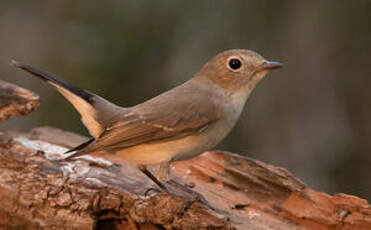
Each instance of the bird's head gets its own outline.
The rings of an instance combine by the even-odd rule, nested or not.
[[[204,65],[200,72],[195,75],[195,78],[204,79],[202,80],[208,79],[221,88],[227,93],[231,95],[238,94],[249,94],[261,79],[266,75],[269,70],[276,69],[282,67],[282,64],[278,62],[268,61],[255,52],[249,50],[239,49],[234,49],[225,51],[215,56]]]

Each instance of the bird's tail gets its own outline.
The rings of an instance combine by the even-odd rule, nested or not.
[[[73,86],[55,75],[18,61],[12,60],[11,65],[15,67],[23,70],[47,82],[56,88],[75,108],[81,115],[82,121],[93,137],[95,138],[99,137],[106,127],[110,122],[113,116],[117,115],[119,113],[124,112],[125,109],[117,106],[109,102],[101,97],[86,90],[81,89]]]

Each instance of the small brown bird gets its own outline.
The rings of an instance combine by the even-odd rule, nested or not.
[[[281,63],[268,61],[253,51],[236,49],[223,52],[217,55],[204,65],[202,69],[189,80],[181,85],[133,107],[120,107],[111,103],[99,96],[88,91],[73,86],[54,75],[17,61],[12,61],[12,65],[28,72],[46,81],[56,88],[77,110],[81,115],[82,121],[93,137],[88,141],[70,150],[71,154],[66,159],[74,158],[86,154],[102,151],[108,154],[113,154],[118,157],[134,164],[160,187],[166,190],[166,186],[161,182],[168,179],[170,162],[192,158],[212,148],[226,136],[237,122],[247,99],[254,88],[269,70],[281,67]],[[158,175],[160,181],[147,170],[146,165],[160,164],[160,169]]]

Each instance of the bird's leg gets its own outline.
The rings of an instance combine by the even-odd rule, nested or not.
[[[167,182],[169,180],[170,168],[170,162],[163,162],[165,163],[161,163],[157,174],[157,178],[161,181],[163,182]]]
[[[170,194],[172,194],[173,192],[168,189],[165,184],[164,184],[159,180],[168,179],[166,178],[168,178],[170,171],[170,164],[169,162],[167,163],[162,163],[159,168],[158,177],[161,179],[157,179],[144,165],[138,165],[137,167],[148,177],[154,182],[163,190]],[[188,204],[192,204],[196,199],[211,209],[218,212],[222,213],[224,212],[220,210],[215,208],[211,205],[209,203],[204,196],[199,193],[195,191],[194,191],[186,186],[181,184],[178,182],[174,180],[168,180],[167,183],[174,186],[191,195],[191,199],[187,201]],[[149,191],[153,190],[153,187],[152,189],[148,189],[145,193],[145,195],[147,195]],[[174,193],[175,195],[180,195],[178,194]]]
[[[162,189],[169,193],[170,193],[169,189],[167,188],[165,184],[160,181],[165,181],[171,185],[175,186],[183,191],[188,193],[192,195],[193,197],[197,197],[199,200],[206,201],[206,199],[200,194],[190,189],[186,186],[179,183],[174,180],[168,180],[170,171],[170,162],[166,162],[161,164],[156,178],[147,168],[145,165],[138,165],[137,167],[148,177]],[[146,195],[148,192],[147,190]]]
[[[147,169],[145,165],[139,165],[137,166],[139,170],[140,170],[155,183],[162,189],[168,192],[169,192],[168,188],[160,181]],[[147,194],[148,190],[146,193]]]
[[[188,187],[187,185],[184,185],[172,179],[169,180],[170,168],[170,163],[172,162],[163,162],[165,163],[161,163],[157,174],[157,177],[160,181],[165,182],[180,189],[185,192],[190,194],[197,199],[201,200],[206,202],[206,199],[200,194],[196,192],[189,188]]]
[[[170,163],[172,162],[165,162],[160,164],[160,167],[158,171],[158,178],[162,181],[166,181],[166,182],[174,187],[176,187],[184,192],[185,192],[191,195],[192,199],[190,201],[191,204],[194,200],[197,200],[205,204],[205,205],[213,210],[217,210],[212,206],[211,206],[203,195],[189,188],[189,186],[181,184],[175,180],[171,179],[169,181],[170,167]]]

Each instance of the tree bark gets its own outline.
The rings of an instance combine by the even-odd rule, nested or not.
[[[227,152],[214,151],[205,153],[191,160],[172,163],[172,177],[180,183],[195,185],[193,190],[203,195],[215,210],[209,207],[189,194],[174,187],[174,193],[169,194],[158,189],[145,193],[150,188],[157,188],[148,178],[135,168],[123,162],[116,164],[105,163],[94,158],[85,158],[69,162],[55,160],[66,150],[84,141],[85,137],[52,128],[37,128],[26,134],[15,134],[5,133],[0,135],[0,229],[7,229],[345,229],[371,229],[371,207],[367,201],[350,195],[342,194],[330,195],[312,190],[285,169]],[[8,100],[4,93],[0,93],[0,102]],[[3,107],[0,106],[0,114],[4,114]]]
[[[38,108],[39,104],[39,96],[26,89],[22,88],[10,83],[5,82],[0,80],[0,122],[7,120],[9,116],[14,115],[26,115],[32,111]]]

